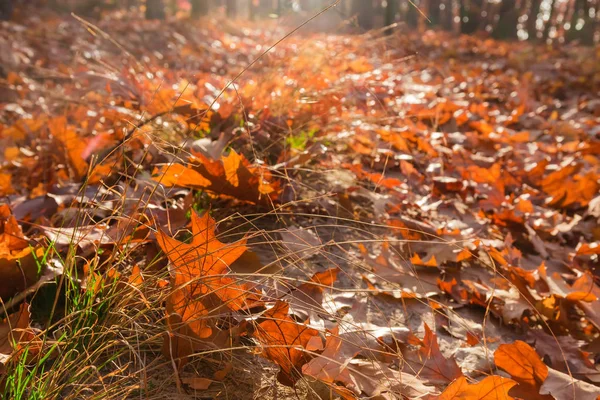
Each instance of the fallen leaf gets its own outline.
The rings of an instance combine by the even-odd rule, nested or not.
[[[271,182],[271,174],[267,168],[251,165],[245,157],[232,150],[228,156],[224,156],[219,160],[212,160],[199,153],[190,159],[190,167],[179,164],[171,164],[156,168],[153,173],[153,179],[168,187],[176,186],[207,190],[216,194],[256,204],[268,204],[272,200],[276,199],[279,188],[277,182]]]
[[[540,399],[551,399],[547,396],[539,396],[540,388],[548,376],[548,368],[542,361],[533,348],[523,341],[518,340],[511,344],[501,344],[494,354],[494,361],[497,366],[509,374],[519,384],[510,390],[511,394],[518,397],[522,397]]]
[[[450,384],[443,393],[439,396],[439,400],[516,400],[507,393],[511,388],[517,384],[515,381],[507,378],[492,375],[475,384],[469,384],[467,380],[464,376],[459,378]]]
[[[552,369],[548,369],[548,376],[540,389],[540,394],[545,395],[552,395],[555,399],[566,400],[578,400],[597,399],[600,395],[600,388],[596,386],[580,380],[574,379],[567,374]]]
[[[191,388],[195,390],[207,390],[213,381],[209,379],[200,377],[188,377],[182,379],[182,383],[186,384]]]
[[[253,336],[260,342],[263,347],[263,356],[278,364],[281,368],[277,379],[283,384],[291,386],[301,377],[302,366],[309,360],[310,356],[305,350],[309,342],[314,336],[318,335],[318,331],[303,324],[296,323],[288,314],[289,308],[289,304],[278,300],[273,307],[265,312],[262,316],[265,320],[257,325]]]
[[[38,265],[38,260],[42,260],[45,250],[40,246],[31,247],[25,238],[17,221],[10,211],[7,205],[0,205],[0,278],[3,282],[0,286],[0,297],[3,301],[7,301],[12,296],[24,290],[37,281],[44,268],[44,265]]]
[[[216,222],[207,212],[202,217],[192,211],[192,243],[183,243],[158,230],[156,235],[159,246],[166,254],[172,265],[171,272],[173,293],[167,298],[167,314],[176,317],[171,324],[171,328],[185,339],[191,333],[195,338],[205,339],[214,334],[210,315],[219,311],[220,306],[235,311],[245,307],[252,296],[248,290],[235,279],[227,276],[229,266],[247,250],[246,239],[230,244],[221,243],[215,236]],[[191,348],[188,344],[173,343],[179,336],[169,337],[170,342],[184,353]],[[221,303],[210,297],[213,293]]]
[[[370,398],[382,395],[386,395],[390,398],[422,398],[428,396],[437,394],[437,390],[433,387],[427,385],[417,377],[407,373],[391,369],[382,363],[369,360],[363,360],[358,359],[350,361],[343,373],[336,379],[357,396],[365,395]]]
[[[403,353],[405,359],[411,367],[412,370],[425,380],[433,384],[438,384],[449,383],[462,376],[462,372],[454,359],[444,357],[440,351],[436,336],[425,323],[425,335],[420,344],[421,346],[417,352],[409,352]]]

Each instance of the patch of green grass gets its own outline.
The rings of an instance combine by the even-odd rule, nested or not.
[[[295,150],[301,151],[305,150],[307,145],[309,141],[313,139],[317,131],[316,129],[311,129],[307,131],[300,131],[299,133],[291,135],[286,138],[286,142],[288,146]]]
[[[31,302],[32,317],[36,324],[47,327],[35,341],[25,347],[21,354],[10,361],[6,371],[6,384],[1,394],[3,399],[33,399],[76,398],[89,397],[89,392],[98,390],[80,385],[86,382],[98,382],[98,377],[111,372],[119,364],[118,359],[132,350],[117,339],[119,332],[114,327],[124,325],[120,319],[125,313],[121,312],[127,303],[132,301],[132,293],[123,293],[123,288],[116,276],[109,277],[102,273],[99,263],[90,262],[87,277],[78,277],[77,258],[74,251],[69,251],[62,261],[64,268],[64,274],[54,282],[36,293]],[[105,392],[102,398],[111,398]],[[42,352],[37,350],[42,342]]]

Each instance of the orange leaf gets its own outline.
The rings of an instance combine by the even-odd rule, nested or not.
[[[6,147],[4,151],[4,157],[6,161],[11,162],[15,160],[19,157],[20,153],[20,151],[18,147]]]
[[[514,400],[514,398],[508,395],[508,391],[517,384],[513,380],[498,376],[493,375],[487,377],[483,380],[475,384],[469,384],[464,376],[459,378],[450,384],[443,393],[439,396],[439,400]]]
[[[190,159],[191,166],[186,166],[179,164],[171,164],[156,168],[153,172],[153,179],[168,187],[177,186],[207,190],[216,194],[225,196],[252,203],[268,203],[269,199],[275,199],[279,186],[275,183],[269,182],[271,175],[267,168],[252,166],[246,158],[232,150],[229,155],[218,160],[212,160],[199,153]]]
[[[577,256],[588,255],[600,255],[600,242],[593,242],[591,243],[583,243],[579,245],[576,251]]]
[[[12,177],[10,174],[6,173],[0,173],[0,196],[6,196],[15,193],[15,189],[12,185]]]
[[[136,287],[141,287],[144,281],[144,278],[138,265],[137,264],[132,267],[132,271],[130,276],[129,279],[129,283]]]
[[[275,303],[274,307],[265,312],[263,316],[266,320],[258,324],[254,333],[254,337],[264,346],[263,352],[263,356],[273,361],[281,367],[278,378],[281,383],[289,385],[293,385],[300,377],[301,368],[308,360],[309,356],[305,351],[307,345],[311,338],[317,335],[318,331],[303,324],[296,323],[288,314],[289,308],[289,304],[285,302],[279,301]]]
[[[8,298],[25,289],[37,281],[38,277],[38,265],[36,260],[42,258],[44,253],[44,249],[40,247],[34,249],[30,247],[29,243],[25,238],[17,221],[6,204],[0,206],[0,278],[4,284],[0,285],[0,298],[6,301]]]
[[[241,164],[241,157],[232,149],[227,157],[222,157],[223,166],[225,170],[225,177],[228,182],[234,187],[238,187],[239,183],[238,170]]]
[[[416,252],[410,260],[414,265],[420,266],[433,267],[437,267],[437,261],[435,257],[435,255],[432,255],[428,261],[424,262]]]
[[[494,361],[497,366],[509,374],[519,385],[510,392],[519,397],[546,399],[550,397],[537,395],[541,386],[548,376],[548,368],[542,361],[533,348],[523,341],[516,341],[511,344],[501,344],[494,354]]]
[[[194,170],[179,164],[173,164],[166,166],[159,172],[154,171],[155,180],[168,187],[177,186],[194,188],[195,187],[205,188],[211,185],[210,181]]]
[[[173,311],[181,317],[183,323],[189,324],[190,329],[200,338],[205,338],[211,335],[212,329],[208,326],[207,317],[210,309],[204,303],[206,295],[215,294],[230,310],[238,310],[245,306],[248,298],[248,291],[233,279],[225,276],[228,272],[229,266],[247,250],[246,239],[230,244],[221,243],[215,236],[215,221],[207,212],[202,216],[192,212],[192,229],[193,237],[191,243],[183,243],[171,237],[160,230],[156,233],[159,246],[166,254],[173,267],[172,272],[174,291],[168,300],[167,305],[172,307]]]
[[[56,139],[63,149],[66,154],[67,161],[68,161],[76,178],[80,178],[86,175],[88,165],[82,155],[86,152],[87,144],[78,134],[73,127],[68,125],[66,117],[57,117],[49,120],[48,125],[51,134]]]

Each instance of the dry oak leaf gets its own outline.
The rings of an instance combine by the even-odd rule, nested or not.
[[[284,299],[290,303],[292,314],[304,320],[308,320],[310,324],[322,320],[319,314],[326,314],[323,304],[323,295],[325,291],[325,287],[331,287],[337,278],[337,275],[340,270],[339,268],[333,268],[322,272],[315,273],[309,281],[302,284],[297,287],[288,295]]]
[[[353,343],[352,339],[356,339],[356,335],[339,335],[339,327],[335,327],[327,337],[325,348],[319,357],[314,358],[302,368],[303,374],[311,376],[324,382],[332,385],[335,381],[350,380],[348,377],[342,377],[343,374],[348,375],[346,368],[348,364],[362,349],[360,345]]]
[[[404,260],[398,260],[399,258],[387,242],[382,245],[380,254],[374,258],[366,252],[363,253],[366,263],[372,268],[373,273],[365,275],[362,278],[372,285],[376,283],[383,288],[383,293],[387,293],[396,298],[414,298],[429,297],[440,292],[435,282],[439,271],[429,268],[422,271],[418,271],[408,262]]]
[[[600,389],[599,387],[583,381],[575,379],[567,374],[557,371],[553,369],[549,369],[547,378],[540,389],[540,393],[544,395],[550,395],[557,399],[564,400],[592,400],[600,398]],[[546,398],[551,398],[550,396]]]
[[[570,301],[580,301],[589,303],[597,301],[597,296],[592,292],[590,287],[580,291],[574,290],[567,285],[562,278],[559,273],[555,272],[548,276],[546,267],[543,261],[537,270],[540,277],[548,286],[550,293],[559,297],[565,298]]]
[[[82,138],[76,131],[74,127],[68,125],[66,117],[62,116],[49,119],[48,124],[49,131],[56,140],[66,155],[66,160],[71,167],[75,178],[82,178],[87,172],[88,168],[88,164],[84,159],[82,155],[86,153],[87,145],[87,141]]]
[[[256,204],[261,203],[268,204],[270,200],[276,199],[279,188],[278,183],[271,183],[271,173],[264,167],[252,166],[245,157],[232,150],[228,156],[222,156],[220,160],[213,160],[199,153],[190,158],[189,166],[175,163],[156,168],[153,172],[153,179],[167,187],[179,186],[195,189],[202,189],[217,194]]]
[[[212,333],[212,329],[208,325],[207,317],[213,310],[207,298],[210,294],[216,295],[228,309],[236,311],[246,306],[251,296],[247,289],[233,278],[226,276],[229,271],[229,266],[247,250],[245,239],[229,244],[220,242],[215,235],[216,222],[207,212],[202,217],[192,211],[191,221],[193,237],[191,243],[183,243],[169,236],[159,229],[156,235],[159,246],[164,251],[172,265],[171,273],[174,290],[167,302],[167,307],[180,316],[183,323],[188,325],[192,332],[200,338],[208,338]]]
[[[279,382],[292,387],[301,376],[302,366],[307,362],[310,356],[305,350],[310,340],[314,337],[318,335],[318,331],[307,326],[308,325],[298,323],[288,315],[289,309],[289,304],[282,301],[277,301],[273,307],[265,312],[262,316],[265,320],[257,325],[253,335],[263,347],[263,356],[278,364],[281,368],[278,377]]]
[[[0,207],[0,278],[3,283],[0,287],[0,298],[5,301],[14,295],[24,290],[28,287],[36,282],[38,278],[38,265],[36,260],[42,258],[44,251],[42,247],[31,248],[28,241],[24,237],[20,227],[17,221],[6,204]]]
[[[207,390],[213,381],[207,378],[199,377],[188,377],[186,378],[182,378],[182,383],[186,384],[191,388],[197,390]]]
[[[508,394],[508,391],[518,383],[508,378],[492,375],[475,384],[469,384],[467,380],[464,376],[459,378],[450,384],[443,393],[439,396],[439,400],[516,400]]]
[[[539,183],[543,191],[551,197],[548,205],[564,208],[577,204],[581,207],[586,207],[600,189],[600,183],[598,183],[598,176],[592,172],[587,173],[584,175],[578,173],[582,166],[579,164],[571,164],[551,173],[542,179]]]
[[[0,172],[0,196],[7,196],[15,193],[15,190],[12,184],[12,175],[8,173]]]
[[[589,271],[584,273],[575,281],[571,287],[571,289],[578,293],[585,293],[595,297],[596,300],[589,302],[579,302],[579,305],[584,311],[589,320],[598,328],[600,328],[600,308],[598,305],[600,301],[600,287],[594,282],[594,278]]]
[[[345,371],[338,378],[338,382],[343,384],[347,389],[354,393],[357,397],[363,394],[370,398],[414,399],[429,398],[426,396],[433,396],[437,393],[436,389],[423,383],[420,378],[404,372],[393,370],[383,363],[370,360],[358,359],[354,359],[349,362]],[[332,389],[337,390],[334,385]]]
[[[576,251],[576,255],[578,256],[587,255],[591,256],[592,255],[600,255],[600,242],[596,241],[597,242],[587,243],[580,243],[577,248]]]
[[[454,359],[444,357],[439,348],[436,336],[426,323],[425,326],[425,336],[421,342],[421,346],[417,353],[404,354],[406,360],[416,374],[422,378],[434,384],[449,383],[463,375],[462,371]]]
[[[539,356],[533,348],[523,341],[518,340],[511,344],[501,344],[494,354],[494,361],[497,366],[509,374],[519,384],[510,390],[511,394],[518,397],[537,399],[551,399],[551,397],[540,395],[540,388],[548,376],[548,368],[542,361]]]
[[[13,357],[19,356],[27,347],[27,355],[28,359],[38,355],[41,348],[41,343],[35,339],[36,334],[30,326],[30,317],[29,304],[24,302],[20,306],[19,311],[10,315],[8,318],[0,322],[0,375],[4,372],[5,364]]]

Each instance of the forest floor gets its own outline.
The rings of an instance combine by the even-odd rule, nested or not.
[[[5,399],[89,398],[335,398],[594,399],[600,395],[600,304],[600,48],[503,42],[431,31],[417,34],[405,26],[358,35],[311,33],[310,25],[279,42],[294,28],[234,21],[148,21],[116,12],[93,24],[70,16],[38,15],[0,24],[0,294],[4,321],[0,325],[0,359]]]

